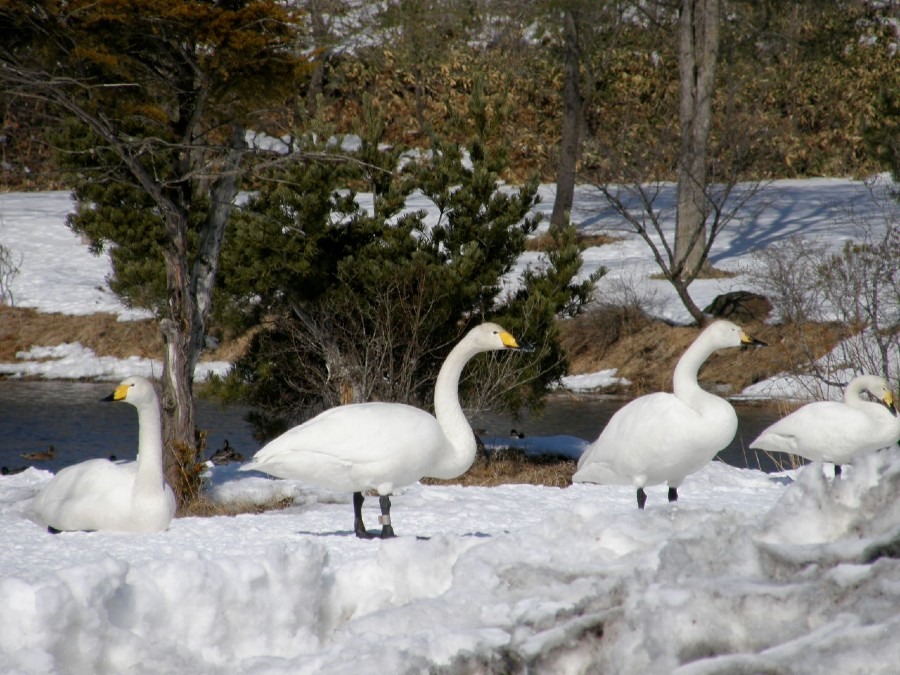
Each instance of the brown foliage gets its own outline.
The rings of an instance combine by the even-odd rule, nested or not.
[[[573,460],[549,457],[529,457],[519,450],[508,449],[493,452],[486,456],[478,457],[472,467],[463,475],[451,480],[443,480],[427,478],[420,481],[427,485],[455,485],[488,487],[506,484],[531,484],[562,488],[572,484],[572,476],[575,472],[577,463]]]
[[[285,498],[266,503],[259,503],[239,501],[231,501],[223,503],[214,501],[204,494],[187,502],[180,507],[177,516],[182,517],[200,517],[233,516],[244,514],[257,514],[287,508],[294,504],[292,499]]]
[[[799,21],[788,6],[763,18],[748,16],[732,23],[746,32],[729,36],[718,79],[715,107],[714,156],[723,160],[728,153],[741,152],[745,178],[864,174],[875,169],[865,152],[862,130],[872,121],[878,88],[897,82],[896,60],[890,49],[889,21],[879,22],[873,3],[844,3],[804,9],[815,17]],[[442,137],[463,142],[467,132],[461,124],[476,77],[494,99],[490,111],[499,124],[495,143],[508,145],[511,168],[505,178],[516,183],[537,173],[546,181],[554,177],[561,122],[562,62],[552,35],[539,45],[492,43],[479,48],[465,40],[430,51],[427,65],[404,57],[395,44],[378,45],[328,58],[320,112],[340,132],[357,132],[366,95],[387,122],[387,141],[423,148],[430,144],[419,118]],[[580,169],[583,180],[617,180],[621,159],[644,167],[646,176],[671,179],[674,166],[670,149],[676,146],[678,71],[672,35],[666,25],[624,26],[621,34],[585,55],[584,71],[592,78],[586,101],[587,142]],[[38,117],[29,112],[30,103],[0,95],[0,112],[11,133],[0,147],[17,166],[3,172],[1,186],[14,189],[54,184],[56,175],[49,164]],[[224,86],[254,86],[252,64],[228,64],[219,71],[231,74]],[[288,131],[296,112],[284,108],[276,134]],[[738,129],[739,148],[722,143],[725,134]],[[753,35],[755,23],[771,22],[769,30]],[[255,45],[241,45],[248,53]]]
[[[635,396],[654,391],[671,391],[673,370],[679,358],[700,332],[699,328],[673,326],[638,315],[629,314],[620,307],[587,313],[561,324],[561,342],[569,357],[571,373],[586,373],[616,367],[618,376],[626,378],[632,383],[628,390],[628,395]],[[807,363],[810,345],[815,358],[824,355],[835,345],[839,337],[836,327],[826,324],[810,324],[803,327],[804,341],[799,339],[799,330],[792,325],[775,326],[752,322],[741,325],[754,337],[767,342],[770,346],[722,350],[712,355],[700,371],[700,380],[703,385],[727,394],[733,394],[754,383],[781,372],[793,370],[797,363]]]
[[[559,322],[561,344],[569,360],[571,375],[616,367],[619,375],[633,383],[623,394],[638,395],[652,391],[670,391],[674,364],[700,331],[694,327],[676,327],[648,318],[636,309],[610,306],[593,309],[580,316]],[[114,315],[73,316],[41,313],[29,309],[0,306],[0,362],[15,362],[17,352],[36,346],[53,346],[77,341],[101,356],[107,355],[122,358],[133,355],[158,359],[161,349],[161,339],[153,321],[118,322]],[[726,392],[738,391],[752,383],[807,362],[811,351],[814,357],[827,353],[841,336],[840,327],[828,324],[807,324],[800,329],[792,325],[773,326],[757,323],[741,324],[752,335],[769,343],[767,348],[723,350],[713,355],[701,371],[700,380],[708,385],[721,385]],[[246,345],[246,336],[232,338],[224,337],[217,349],[203,355],[210,360],[233,360]]]
[[[156,322],[152,320],[128,321],[118,321],[116,315],[99,313],[94,315],[76,316],[52,313],[42,313],[30,308],[22,308],[0,305],[0,362],[15,363],[17,352],[27,351],[33,347],[57,346],[66,343],[79,343],[92,350],[99,356],[161,358],[162,350],[162,339]],[[204,353],[203,360],[232,360],[244,349],[247,339],[244,335],[223,340],[217,348]]]
[[[582,250],[592,247],[596,247],[616,242],[619,238],[604,233],[596,234],[582,234],[580,233],[576,235],[576,240],[579,247]],[[527,239],[525,248],[529,251],[547,251],[555,248],[556,244],[553,236],[547,232]]]
[[[0,362],[16,362],[16,352],[26,351],[35,346],[54,346],[66,343],[79,343],[94,350],[98,355],[107,355],[122,358],[136,356],[159,358],[163,344],[157,327],[154,321],[141,321],[119,322],[114,314],[102,314],[76,316],[38,312],[32,309],[12,307],[0,305]]]

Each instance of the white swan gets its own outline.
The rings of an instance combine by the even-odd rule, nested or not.
[[[523,349],[512,335],[497,324],[486,323],[473,328],[451,351],[441,368],[436,381],[434,399],[435,416],[415,407],[398,403],[370,402],[335,407],[286,432],[263,447],[241,470],[258,470],[280,478],[301,480],[327,489],[354,493],[354,533],[361,538],[371,538],[364,526],[361,511],[365,491],[376,491],[380,496],[382,538],[394,536],[390,520],[390,495],[395,488],[416,482],[424,477],[447,479],[457,477],[470,468],[476,455],[476,439],[457,398],[459,381],[463,367],[476,354],[492,350]]]
[[[728,321],[719,320],[710,324],[695,340],[678,361],[673,377],[674,393],[657,392],[634,399],[616,412],[598,437],[581,456],[573,480],[577,482],[608,484],[630,484],[637,488],[638,507],[643,509],[647,498],[643,487],[666,482],[669,486],[669,501],[677,501],[677,489],[685,477],[701,468],[730,443],[736,433],[738,422],[735,411],[729,402],[702,389],[696,380],[700,367],[713,352],[721,348],[764,343],[749,336],[738,326]]]
[[[845,389],[843,401],[822,401],[806,404],[768,427],[750,444],[750,448],[798,455],[812,461],[833,462],[835,475],[840,475],[842,464],[849,463],[858,455],[892,445],[900,441],[900,420],[897,416],[892,393],[885,379],[877,376],[863,375],[853,379]],[[884,404],[865,400],[860,396],[865,389]]]
[[[115,463],[106,459],[93,459],[61,469],[37,494],[31,505],[32,513],[52,531],[92,531],[155,532],[165,530],[174,516],[176,505],[174,494],[164,479],[162,465],[162,440],[158,398],[152,384],[144,378],[135,376],[124,379],[105,401],[124,401],[135,406],[138,412],[139,434],[137,461]]]

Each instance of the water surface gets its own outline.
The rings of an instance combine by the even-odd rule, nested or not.
[[[56,472],[65,466],[91,458],[115,456],[121,459],[133,459],[136,453],[138,428],[136,410],[127,404],[100,401],[114,390],[115,384],[56,381],[27,381],[7,380],[0,383],[0,466],[15,468],[30,464]],[[507,437],[512,429],[530,436],[570,435],[591,442],[597,437],[608,420],[625,401],[596,396],[553,395],[548,399],[542,414],[517,417],[509,415],[474,415],[471,424],[482,435]],[[225,406],[200,398],[197,402],[198,428],[207,430],[207,456],[222,446],[226,440],[247,459],[261,446],[253,437],[253,429],[245,419],[246,408],[233,405]],[[778,466],[768,457],[746,447],[760,431],[779,417],[772,408],[738,404],[739,429],[732,444],[719,455],[722,460],[735,466],[777,470]],[[34,462],[24,458],[20,454],[47,451],[51,445],[57,451],[54,459]]]
[[[15,468],[30,464],[54,471],[68,465],[92,458],[115,456],[120,459],[134,459],[137,450],[138,426],[136,408],[126,403],[101,401],[114,390],[116,383],[96,383],[57,381],[8,381],[0,381],[0,466]],[[225,439],[247,458],[260,446],[252,434],[252,428],[244,419],[245,410],[238,406],[223,406],[201,398],[197,402],[197,428],[207,430],[207,456],[224,444]],[[46,452],[51,445],[56,449],[55,459],[33,462],[20,456],[24,453]]]

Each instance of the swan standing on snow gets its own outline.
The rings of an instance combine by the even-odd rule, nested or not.
[[[52,531],[97,531],[154,532],[166,530],[174,515],[176,506],[174,494],[164,479],[162,465],[162,440],[158,398],[152,384],[144,378],[135,376],[124,379],[105,401],[124,401],[136,407],[138,412],[139,434],[137,461],[115,463],[106,459],[93,459],[61,469],[37,494],[31,506],[33,514]]]
[[[673,375],[674,393],[657,392],[634,399],[615,413],[595,442],[588,447],[580,458],[572,481],[605,484],[632,484],[637,490],[638,507],[643,509],[646,501],[644,487],[665,482],[669,485],[669,502],[678,500],[677,489],[685,477],[701,468],[730,443],[736,433],[738,422],[735,411],[729,402],[702,389],[697,382],[698,370],[712,353],[721,348],[764,343],[749,336],[738,326],[728,321],[719,320],[710,324],[695,340],[679,360]]]
[[[486,323],[473,328],[451,351],[441,368],[436,381],[434,399],[435,416],[415,407],[398,403],[373,402],[346,405],[333,408],[286,432],[263,447],[241,470],[258,470],[280,478],[296,479],[331,490],[353,492],[354,532],[358,538],[371,538],[364,525],[361,512],[365,491],[376,491],[380,497],[382,539],[394,536],[390,518],[390,495],[395,488],[414,483],[424,477],[450,479],[460,475],[470,468],[476,455],[476,439],[458,400],[459,377],[466,363],[478,353],[496,350],[523,349],[512,335],[497,324]]]
[[[820,401],[807,404],[768,427],[750,444],[749,448],[798,455],[812,461],[825,461],[834,463],[834,474],[840,476],[842,464],[849,463],[858,455],[892,445],[900,440],[900,425],[892,394],[885,379],[877,376],[863,375],[853,379],[846,387],[843,401]],[[883,403],[868,402],[860,396],[866,390]]]

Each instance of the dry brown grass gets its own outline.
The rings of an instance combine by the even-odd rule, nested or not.
[[[246,501],[238,501],[223,503],[215,502],[206,495],[201,495],[180,507],[177,514],[178,517],[204,517],[227,516],[231,517],[242,514],[255,514],[287,508],[293,505],[293,499],[288,498],[276,499],[263,503],[258,503]]]
[[[0,359],[4,362],[15,362],[17,351],[26,351],[35,346],[50,346],[78,342],[94,351],[99,355],[108,355],[122,358],[134,355],[145,357],[158,356],[161,352],[162,344],[157,325],[151,321],[139,321],[119,322],[115,315],[101,313],[85,316],[75,316],[38,312],[32,309],[0,306]]]
[[[576,238],[580,249],[582,250],[592,247],[597,247],[613,243],[621,239],[609,235],[600,233],[601,234],[578,234]],[[531,251],[547,251],[551,249],[553,245],[553,240],[549,233],[544,233],[534,237],[530,238],[526,240],[526,250]]]
[[[33,309],[12,307],[0,304],[0,362],[13,363],[17,361],[16,353],[38,346],[47,347],[76,342],[92,350],[99,356],[161,358],[163,346],[158,326],[154,320],[126,321],[120,323],[115,315],[102,313],[84,316],[76,316],[53,313],[40,313]],[[224,340],[217,349],[204,354],[204,359],[230,361],[237,357],[246,346],[248,338],[241,337],[236,339]]]
[[[576,461],[551,457],[527,457],[521,450],[509,449],[500,451],[495,451],[486,456],[480,455],[469,470],[458,478],[447,480],[427,478],[420,482],[429,485],[455,485],[488,487],[506,484],[524,484],[543,485],[553,487],[565,487],[572,484],[572,476],[576,469]]]
[[[636,309],[619,307],[603,307],[560,323],[561,344],[569,359],[571,374],[587,373],[615,367],[619,375],[633,382],[627,391],[631,395],[670,390],[672,373],[677,360],[700,331],[694,327],[674,327],[662,322],[649,319]],[[68,342],[78,342],[101,356],[125,357],[134,355],[159,358],[163,347],[154,321],[119,322],[114,315],[71,316],[58,314],[44,314],[28,309],[0,306],[0,362],[16,362],[16,353],[37,346],[53,346]],[[795,365],[808,361],[807,348],[818,358],[832,348],[840,336],[839,327],[826,324],[805,325],[801,331],[795,327],[748,323],[743,326],[752,335],[769,343],[769,348],[722,350],[711,357],[701,371],[701,382],[721,385],[724,391],[736,391],[779,372],[794,370]],[[243,351],[248,337],[224,338],[216,350],[203,354],[208,359],[233,360]]]
[[[672,374],[679,358],[700,332],[700,328],[675,326],[642,317],[637,313],[625,314],[621,308],[589,313],[561,324],[561,341],[570,361],[571,374],[589,373],[608,368],[616,368],[618,375],[631,381],[629,395],[639,395],[653,391],[670,391]],[[780,372],[791,371],[796,364],[807,362],[806,349],[810,349],[816,359],[834,348],[839,336],[837,327],[825,324],[803,326],[804,340],[799,340],[797,328],[752,322],[743,324],[743,328],[754,337],[767,342],[769,346],[721,350],[711,356],[701,370],[700,381],[708,386],[717,385],[725,393],[739,391],[748,386]]]
[[[577,374],[595,372],[604,368],[619,367],[614,365],[600,365],[606,362],[615,345],[628,342],[647,328],[652,322],[641,312],[634,308],[608,305],[592,309],[575,318],[560,323],[560,343],[569,360],[571,374]]]

